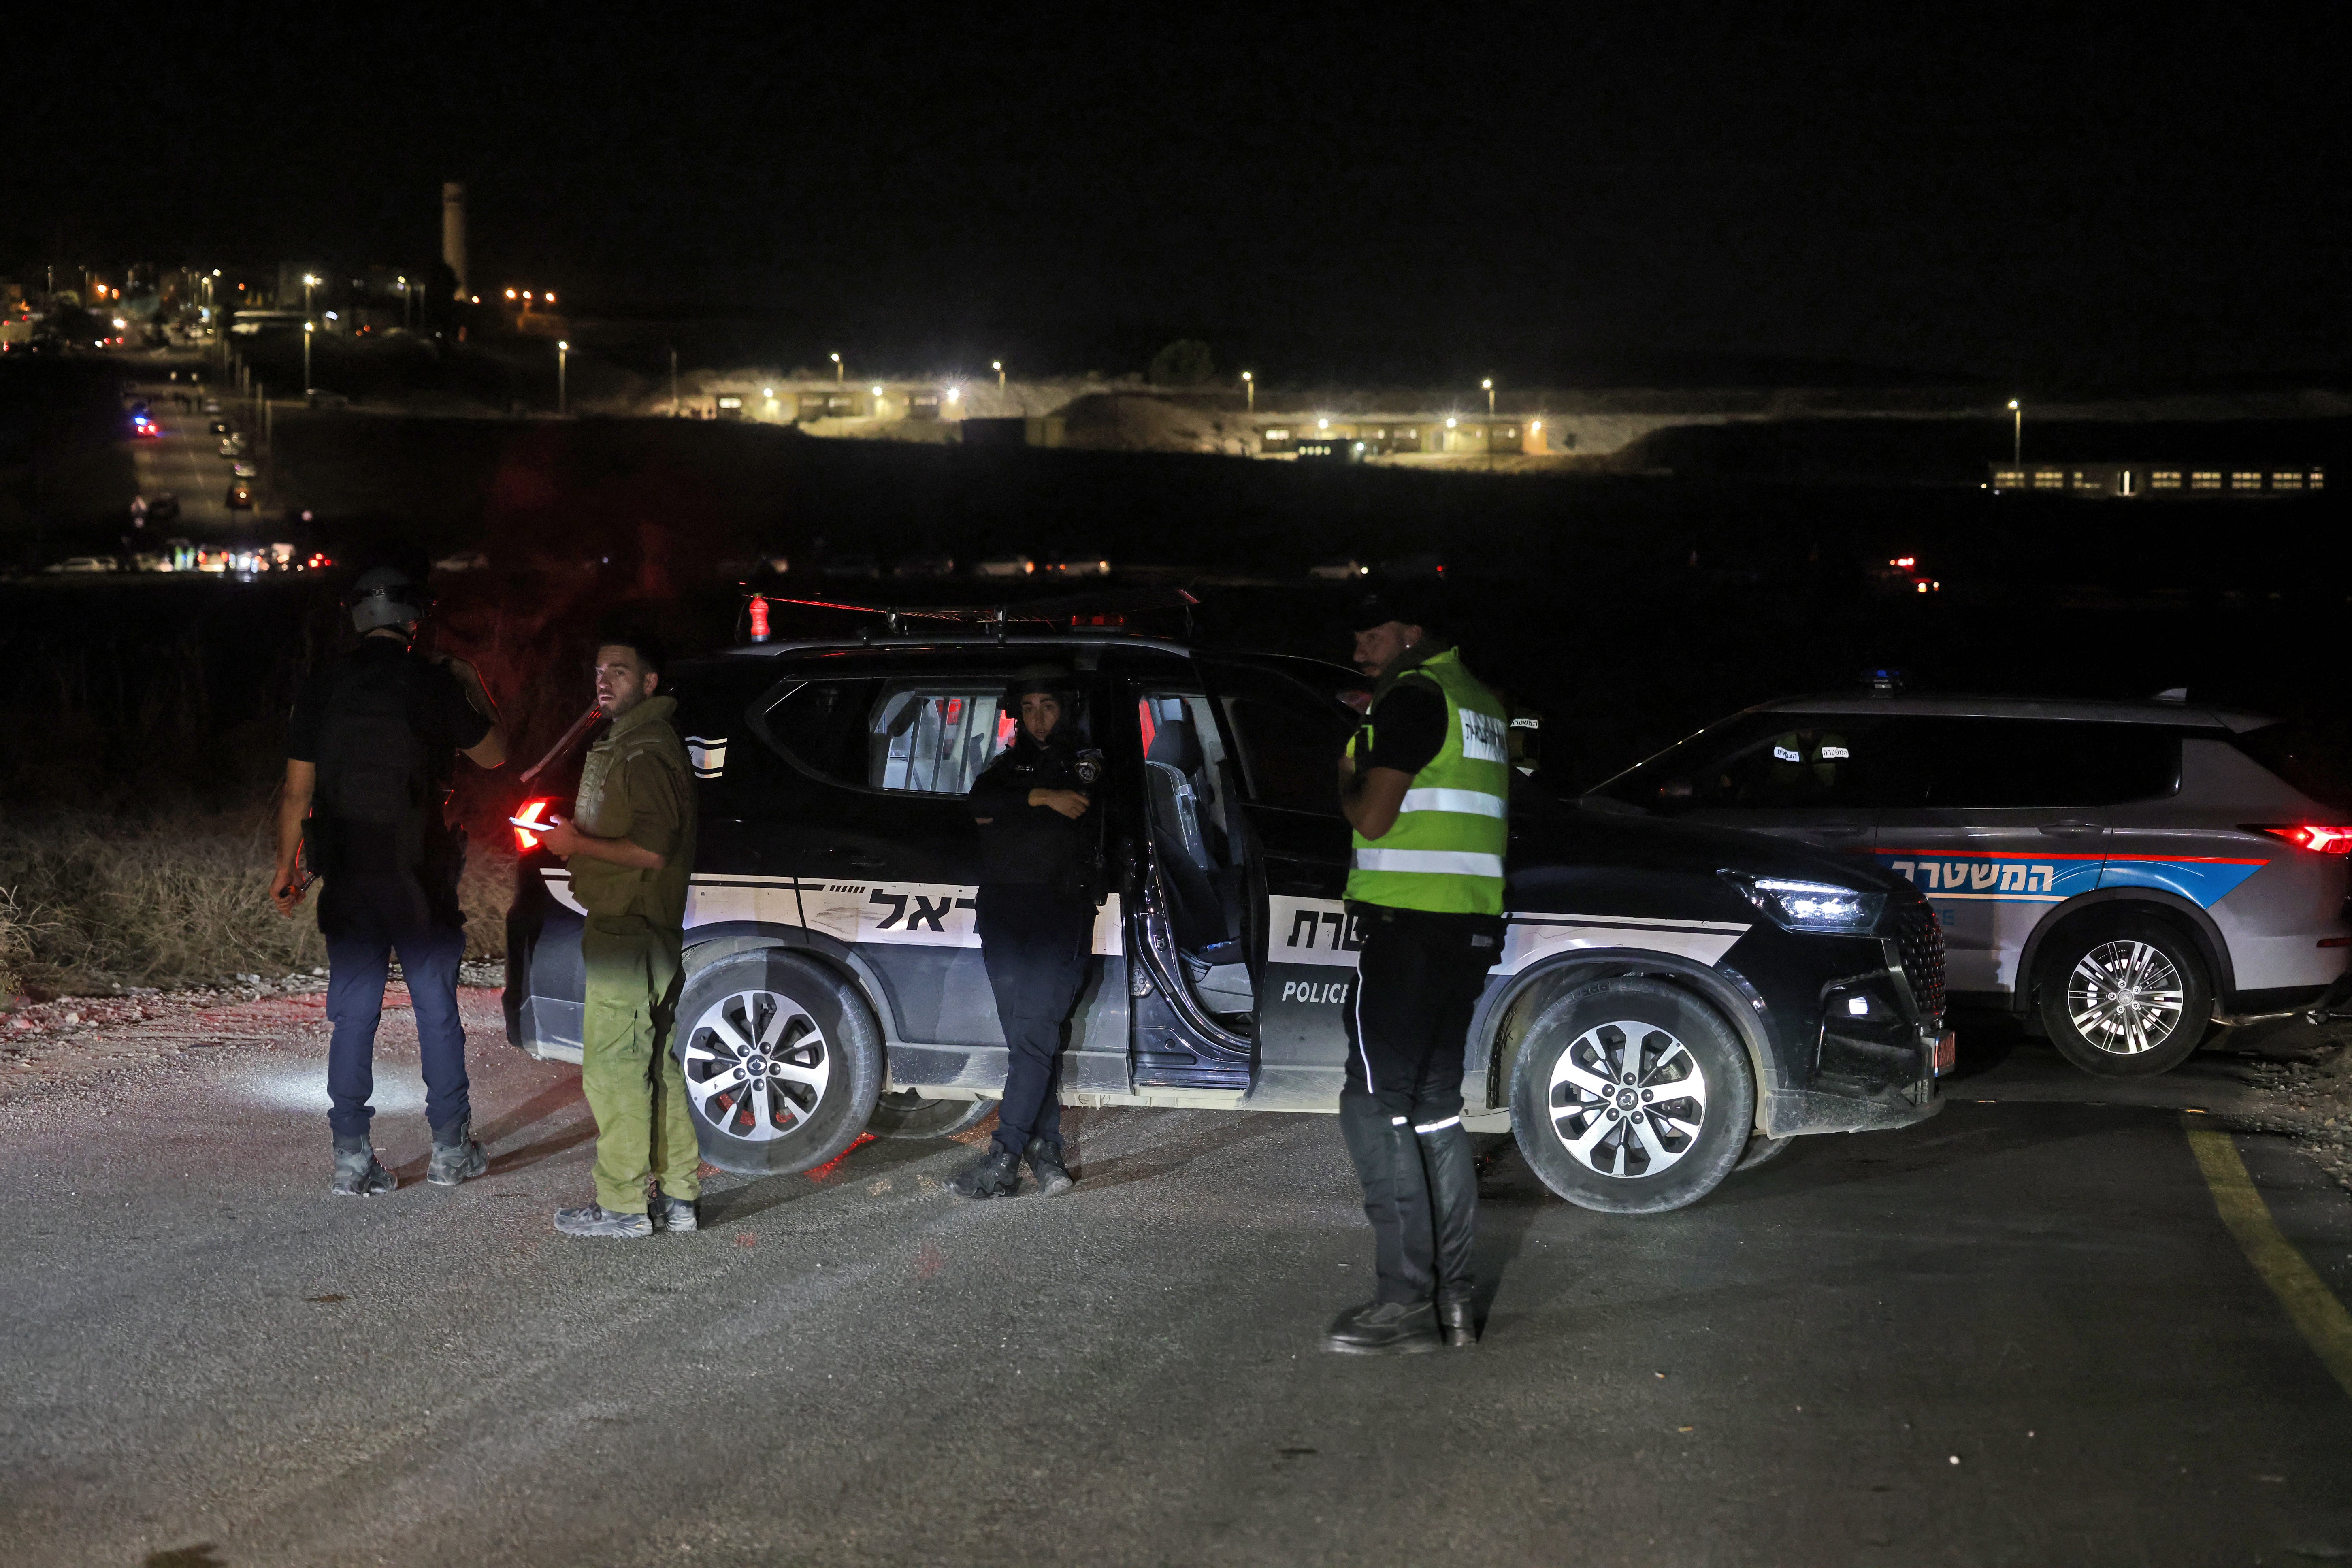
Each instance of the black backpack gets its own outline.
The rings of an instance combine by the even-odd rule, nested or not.
[[[425,741],[415,730],[415,715],[427,710],[421,683],[433,672],[420,658],[408,657],[356,662],[332,691],[322,717],[314,809],[320,833],[319,872],[425,874],[440,826],[440,796],[432,778]]]

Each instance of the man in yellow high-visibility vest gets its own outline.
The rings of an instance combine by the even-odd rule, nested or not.
[[[1477,1209],[1475,1164],[1461,1121],[1466,1034],[1488,971],[1501,957],[1508,784],[1507,721],[1499,700],[1465,668],[1448,637],[1436,592],[1408,584],[1362,605],[1353,619],[1356,664],[1375,683],[1362,723],[1339,763],[1339,791],[1354,844],[1345,895],[1363,942],[1346,1014],[1351,1050],[1339,1117],[1375,1235],[1376,1299],[1341,1314],[1326,1335],[1327,1349],[1351,1353],[1402,1353],[1476,1342],[1470,1258]]]

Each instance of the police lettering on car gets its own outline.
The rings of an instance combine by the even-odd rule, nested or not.
[[[457,891],[466,843],[442,818],[457,752],[486,769],[504,763],[505,738],[480,676],[463,659],[421,656],[412,646],[433,601],[419,574],[383,565],[362,572],[346,603],[361,638],[356,647],[305,681],[289,721],[271,895],[281,913],[291,918],[312,876],[325,879],[318,915],[330,962],[329,1119],[335,1149],[332,1191],[342,1195],[375,1195],[397,1185],[372,1145],[373,1051],[390,960],[397,952],[415,1012],[434,1144],[427,1181],[451,1186],[485,1170],[487,1158],[470,1135],[469,1088],[455,986],[466,941]]]

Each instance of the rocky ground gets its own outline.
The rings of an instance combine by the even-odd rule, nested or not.
[[[317,969],[274,977],[253,973],[218,976],[212,984],[165,991],[144,987],[36,1002],[23,996],[0,999],[0,1097],[52,1085],[85,1081],[123,1068],[162,1063],[187,1052],[213,1049],[325,1027],[326,973]],[[494,961],[461,965],[461,985],[497,988],[504,984],[504,963]],[[388,1005],[404,1007],[396,964]]]

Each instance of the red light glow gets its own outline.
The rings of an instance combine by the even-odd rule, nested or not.
[[[772,636],[768,603],[764,596],[754,595],[750,603],[750,630],[751,640],[756,643],[764,643]]]
[[[550,814],[556,802],[551,798],[542,797],[530,800],[513,814],[512,826],[519,853],[526,853],[539,847],[539,836],[522,825],[527,823],[543,826],[550,825]]]
[[[2259,826],[2256,830],[2282,839],[2301,848],[2322,854],[2339,855],[2352,854],[2352,826],[2337,826],[2295,825]]]

